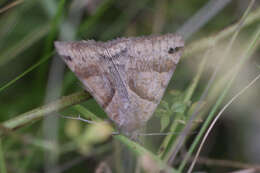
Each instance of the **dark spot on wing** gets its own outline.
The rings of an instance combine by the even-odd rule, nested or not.
[[[127,53],[127,48],[123,49],[120,53],[123,54]]]
[[[72,58],[69,56],[64,56],[66,55],[63,56],[64,60],[68,61],[72,61]]]
[[[173,47],[169,48],[168,53],[171,54],[172,54],[179,51],[180,49],[180,47],[172,48]]]

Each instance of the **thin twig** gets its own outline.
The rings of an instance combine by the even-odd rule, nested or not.
[[[193,161],[188,171],[188,173],[191,173],[192,170],[200,153],[203,146],[209,134],[213,128],[216,123],[216,122],[220,117],[222,114],[228,107],[229,106],[241,95],[249,88],[260,78],[260,74],[253,80],[244,88],[231,99],[222,109],[214,119],[209,127],[202,140],[197,152]]]
[[[22,0],[19,0],[12,2],[4,7],[0,9],[0,14],[1,14],[10,9],[18,5],[24,1]]]
[[[158,136],[169,135],[174,134],[178,134],[181,132],[164,132],[166,133],[158,132],[155,132],[151,133],[139,133],[136,135],[141,136]],[[195,134],[198,132],[192,132],[189,134]]]
[[[203,157],[198,157],[197,162],[199,164],[203,164],[209,166],[214,166],[225,167],[241,169],[245,169],[252,168],[260,171],[260,165],[258,164],[253,164],[245,163],[237,161],[226,160],[218,159],[214,159]],[[191,163],[194,159],[194,157],[191,157],[189,160]]]
[[[258,45],[258,43],[260,36],[260,25],[258,29],[256,32],[253,36],[253,38],[245,53],[242,57],[240,61],[237,65],[235,69],[234,74],[229,80],[222,92],[218,98],[215,105],[214,105],[209,114],[208,117],[205,122],[202,126],[198,134],[191,145],[189,149],[178,170],[181,171],[184,167],[188,158],[192,153],[205,131],[206,131],[209,124],[214,117],[214,115],[216,112],[218,108],[227,94],[227,93],[231,87],[240,69],[245,62],[245,61],[249,59],[255,50],[255,49]]]

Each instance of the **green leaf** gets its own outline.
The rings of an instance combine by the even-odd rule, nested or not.
[[[186,108],[186,104],[179,102],[175,103],[171,106],[171,111],[177,113],[184,113],[184,112]]]

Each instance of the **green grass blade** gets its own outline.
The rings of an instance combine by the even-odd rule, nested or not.
[[[47,38],[46,43],[45,51],[44,52],[45,54],[51,51],[53,44],[54,39],[56,35],[57,30],[61,20],[61,18],[63,14],[65,4],[66,0],[60,0],[59,2],[57,11],[52,21],[51,22],[51,27],[50,32]]]
[[[38,62],[33,65],[26,70],[15,78],[7,83],[1,87],[0,88],[0,92],[1,92],[5,89],[13,84],[18,80],[33,70],[38,67],[45,62],[50,58],[51,58],[54,52],[53,52],[49,54],[44,57]]]
[[[43,25],[45,26],[41,26],[30,33],[23,39],[18,42],[12,47],[8,49],[2,53],[1,52],[0,59],[0,67],[4,65],[12,60],[18,55],[41,39],[49,30],[49,25]]]
[[[198,71],[190,85],[185,93],[184,101],[183,99],[184,104],[189,102],[190,101],[195,90],[198,84],[201,77],[203,71],[205,67],[207,59],[207,52],[204,57],[199,66]],[[171,145],[172,141],[174,141],[175,140],[177,136],[173,134],[174,135],[170,135],[166,136],[161,145],[158,151],[161,158],[165,158],[164,157]],[[178,126],[185,126],[179,124],[178,119],[180,119],[185,116],[184,114],[180,113],[179,112],[176,116],[176,117],[169,130],[175,132],[176,130],[181,128]],[[186,113],[186,110],[185,111]]]
[[[185,138],[192,127],[192,123],[195,119],[197,116],[199,112],[199,109],[202,103],[205,99],[208,94],[209,89],[212,87],[213,81],[214,81],[216,77],[218,72],[220,71],[221,67],[230,51],[233,45],[233,44],[237,37],[243,25],[243,24],[247,17],[250,10],[251,10],[252,6],[253,3],[249,3],[252,5],[249,5],[245,13],[244,13],[237,26],[237,28],[235,32],[231,38],[228,45],[223,54],[223,58],[220,60],[211,77],[208,83],[206,88],[203,93],[199,101],[199,103],[194,111],[194,112],[190,117],[190,118],[185,127],[182,131],[178,138],[178,140],[175,147],[172,147],[171,151],[168,158],[168,163],[172,163],[180,149],[183,144],[185,140]]]
[[[212,45],[212,43],[216,43],[224,39],[233,34],[236,30],[239,24],[239,22],[224,29],[219,34],[210,36],[211,37],[204,38],[194,42],[186,47],[184,53],[183,57],[194,57],[191,55],[193,55],[201,51],[206,49]],[[258,8],[251,12],[250,12],[243,25],[243,29],[245,27],[253,24],[259,22],[260,18],[260,7],[258,7]]]
[[[107,0],[103,2],[97,10],[95,14],[90,17],[84,22],[83,22],[79,28],[79,30],[77,34],[77,35],[82,36],[86,36],[91,32],[90,30],[92,29],[90,29],[97,21],[98,23],[98,19],[103,15],[104,15],[106,10],[113,4],[114,0]]]
[[[165,164],[160,158],[138,144],[130,140],[126,137],[121,135],[115,135],[114,138],[118,140],[129,148],[129,150],[130,150],[138,156],[148,156],[156,162],[160,168],[160,169],[167,170],[166,172],[178,173],[177,172],[177,171],[170,167]]]
[[[105,39],[110,39],[115,37],[119,35],[123,32],[126,27],[129,22],[130,24],[130,20],[134,18],[137,14],[139,12],[144,8],[145,8],[147,4],[150,0],[143,0],[141,1],[137,1],[131,4],[131,6],[127,8],[124,13],[120,16],[118,18],[115,22],[111,24],[109,28],[107,28],[106,32],[104,32],[101,36],[101,38],[107,40]]]
[[[90,98],[90,95],[85,92],[79,92],[66,96],[65,96],[58,100],[45,105],[37,108],[30,111],[17,116],[13,118],[2,123],[2,124],[5,128],[10,129],[10,130],[19,128],[24,126],[24,125],[32,123],[37,120],[41,119],[51,113],[55,111],[59,111],[68,107],[79,103],[85,101]]]
[[[234,71],[233,75],[229,81],[228,82],[225,88],[219,97],[215,105],[214,105],[202,127],[199,132],[188,151],[187,155],[186,155],[178,169],[179,172],[183,172],[182,171],[186,164],[188,159],[191,155],[196,147],[199,143],[200,140],[204,133],[207,129],[210,124],[211,120],[213,119],[216,112],[221,104],[227,93],[231,87],[239,71],[246,60],[248,60],[254,51],[260,38],[260,25],[253,37],[252,41],[250,41],[250,44],[247,49],[245,53],[239,63],[236,67]]]

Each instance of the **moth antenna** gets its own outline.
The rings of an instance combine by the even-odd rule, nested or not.
[[[78,116],[78,117],[67,116],[61,115],[62,118],[70,119],[75,120],[77,120],[89,123],[90,124],[97,124],[97,122],[88,120],[83,118],[79,115]],[[120,132],[115,131],[110,134],[114,135],[120,135]]]
[[[89,123],[90,124],[96,124],[97,122],[89,120],[82,118],[81,117],[79,114],[78,117],[67,116],[61,115],[61,117],[68,119],[77,120]]]
[[[174,134],[180,134],[180,132],[156,132],[154,133],[139,133],[138,136],[164,136]],[[195,134],[198,132],[191,132],[193,133],[189,133],[191,134]]]
[[[166,133],[162,132],[157,132],[159,133],[153,132],[155,133],[138,133],[137,136],[164,136],[174,134],[180,134],[180,132],[164,132]],[[112,132],[112,135],[119,135],[123,133],[118,132],[114,131],[116,132]],[[191,134],[195,134],[198,132],[191,132],[193,133],[189,133]]]
[[[160,132],[156,132],[152,133],[138,133],[137,136],[164,136],[172,134],[179,134],[179,132],[164,132],[166,133]],[[82,118],[79,114],[78,117],[67,116],[61,115],[62,119],[63,118],[69,119],[82,121],[90,124],[96,124],[97,122],[89,120]],[[111,135],[120,135],[121,133],[117,131],[115,131],[111,133],[113,134]],[[192,132],[194,133],[190,133],[193,134],[198,132]]]

